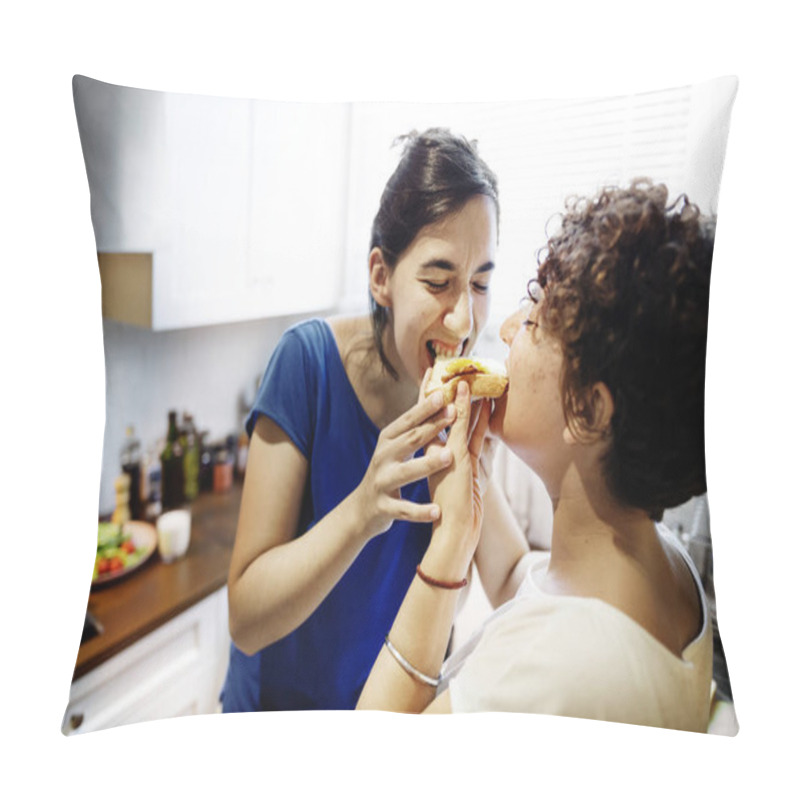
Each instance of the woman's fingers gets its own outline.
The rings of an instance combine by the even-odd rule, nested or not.
[[[460,380],[457,387],[455,402],[457,414],[460,419],[463,416],[469,416],[471,408],[470,387],[468,381]]]
[[[433,371],[431,367],[427,368],[422,381],[419,388],[418,399],[418,403],[422,403],[425,398],[425,390]]]
[[[481,401],[479,410],[476,416],[475,422],[470,435],[469,444],[469,452],[475,458],[480,458],[489,424],[491,413],[490,404],[485,401]]]
[[[469,384],[465,381],[459,381],[454,401],[455,413],[455,418],[447,442],[452,443],[456,446],[466,446],[468,439],[470,426],[471,412],[470,391]]]
[[[398,466],[396,475],[398,480],[397,487],[403,486],[408,484],[431,476],[450,465],[454,459],[451,449],[437,443],[429,447],[423,455],[406,461]]]
[[[434,521],[440,517],[441,513],[439,506],[435,503],[419,504],[407,500],[397,499],[392,502],[389,507],[389,514],[392,518],[414,522],[426,523]]]
[[[413,428],[418,426],[438,412],[444,406],[444,397],[441,391],[437,390],[428,397],[423,399],[384,428],[383,432],[386,437],[394,439]]]
[[[386,436],[387,452],[392,453],[395,458],[402,461],[407,459],[421,449],[428,445],[438,437],[440,433],[453,423],[456,415],[455,407],[452,405],[440,410],[432,416],[428,417],[411,428],[398,433],[394,437]]]

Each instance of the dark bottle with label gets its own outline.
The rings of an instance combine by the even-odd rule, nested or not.
[[[183,454],[177,422],[177,411],[170,411],[168,415],[168,429],[166,443],[161,455],[162,507],[164,511],[177,508],[183,505],[185,498],[184,487],[185,489]]]
[[[130,478],[128,503],[129,507],[130,518],[134,520],[143,519],[142,484],[142,459],[140,443],[134,436],[134,429],[129,425],[126,429],[126,439],[121,452],[121,465],[123,473],[127,474]]]

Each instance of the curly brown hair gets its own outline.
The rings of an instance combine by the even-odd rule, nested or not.
[[[590,390],[596,382],[605,382],[614,399],[609,446],[603,463],[609,490],[623,503],[646,510],[652,519],[661,520],[664,511],[706,491],[704,428],[704,393],[709,293],[715,222],[683,196],[667,207],[668,188],[639,178],[628,189],[606,188],[594,197],[568,200],[559,231],[549,239],[539,258],[538,284],[544,289],[539,323],[560,342],[564,356],[562,383],[565,415],[572,430],[579,436],[595,430]]]

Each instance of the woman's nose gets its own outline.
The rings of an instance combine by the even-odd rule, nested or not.
[[[502,324],[500,330],[500,338],[506,345],[510,346],[514,337],[519,329],[526,313],[525,309],[520,309],[505,320]]]
[[[460,294],[456,303],[447,313],[444,321],[449,330],[462,339],[466,338],[472,330],[473,324],[473,315],[472,298],[469,291],[465,291]]]

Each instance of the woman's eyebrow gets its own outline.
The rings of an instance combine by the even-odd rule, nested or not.
[[[421,264],[421,269],[438,269],[452,272],[456,270],[456,266],[450,261],[445,259],[435,258],[436,259],[431,259]]]

